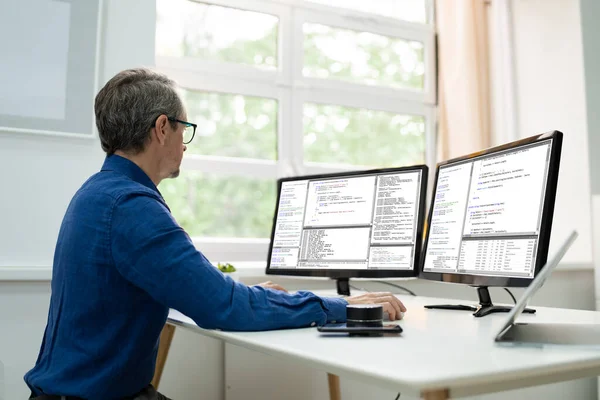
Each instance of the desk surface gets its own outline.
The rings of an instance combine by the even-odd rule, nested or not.
[[[169,323],[192,329],[204,335],[221,339],[228,343],[275,356],[292,358],[306,366],[395,390],[417,394],[424,390],[449,389],[451,397],[459,397],[600,375],[600,349],[556,346],[522,347],[495,344],[493,339],[508,315],[501,313],[475,319],[469,311],[429,310],[422,308],[427,304],[460,304],[465,302],[455,300],[397,295],[408,308],[404,320],[398,322],[405,329],[401,336],[368,338],[323,336],[314,328],[257,332],[228,332],[200,329],[193,321],[177,311],[172,310],[169,315]],[[518,321],[566,323],[600,324],[600,312],[538,307],[536,315],[522,315]]]

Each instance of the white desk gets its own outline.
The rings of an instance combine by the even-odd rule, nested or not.
[[[423,397],[427,399],[445,399],[519,388],[600,375],[600,349],[549,346],[541,347],[509,347],[495,344],[492,340],[507,314],[496,314],[476,319],[469,311],[427,310],[422,307],[426,304],[463,303],[456,300],[415,297],[398,295],[408,309],[404,319],[398,323],[404,328],[403,335],[395,337],[335,337],[323,336],[314,328],[257,332],[228,332],[201,329],[191,319],[176,311],[170,311],[168,323],[239,346],[278,357],[290,358],[307,366],[326,371],[332,374],[385,387],[391,390]],[[522,316],[520,321],[600,323],[600,312],[537,307],[537,315]]]

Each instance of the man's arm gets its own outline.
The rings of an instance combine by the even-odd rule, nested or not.
[[[214,267],[194,246],[186,233],[175,221],[166,207],[154,198],[141,194],[129,194],[118,200],[112,212],[110,245],[116,266],[122,275],[133,284],[146,292],[160,303],[183,312],[203,328],[217,328],[227,330],[261,330],[302,327],[314,324],[320,325],[332,320],[344,321],[346,301],[342,299],[331,299],[321,298],[309,292],[288,293],[258,286],[250,287],[234,281]]]

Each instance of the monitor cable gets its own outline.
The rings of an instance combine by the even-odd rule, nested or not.
[[[349,287],[352,289],[360,291],[370,292],[370,291],[364,288],[357,287],[351,284],[349,284]]]
[[[503,288],[510,296],[512,299],[515,305],[517,302],[515,297],[509,289],[505,287],[506,288]]]
[[[376,282],[384,284],[400,289],[413,296],[417,296],[417,294],[411,290],[403,286],[399,285],[390,282],[378,280],[374,282]]]
[[[382,281],[373,281],[375,282],[389,285],[402,290],[408,293],[413,296],[417,296],[417,294],[409,289],[400,285],[394,284],[388,282]],[[352,289],[360,291],[371,292],[371,291],[364,288],[358,287],[351,284],[348,286]]]
[[[393,400],[399,400],[401,396],[401,394],[399,391],[395,399]]]

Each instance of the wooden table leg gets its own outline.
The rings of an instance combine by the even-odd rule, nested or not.
[[[159,385],[159,384],[169,351],[172,340],[175,330],[175,325],[165,324],[161,333],[159,342],[159,346],[154,376],[151,383],[157,390]]]
[[[421,397],[425,400],[446,400],[450,398],[449,392],[450,391],[446,389],[442,389],[440,390],[424,391],[421,393]]]
[[[329,373],[328,372],[328,376],[329,396],[330,400],[341,400],[341,392],[340,387],[339,376]]]

